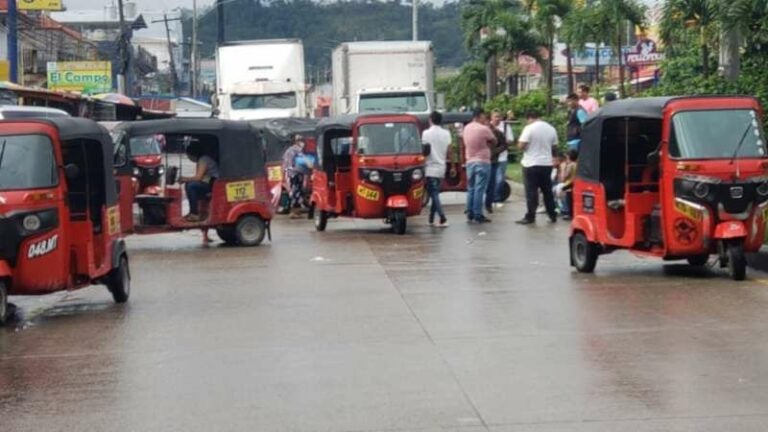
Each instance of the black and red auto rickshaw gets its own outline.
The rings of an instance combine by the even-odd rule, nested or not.
[[[323,119],[318,125],[317,137],[318,162],[313,173],[312,212],[317,231],[324,231],[329,218],[344,216],[368,219],[382,218],[391,225],[394,232],[403,235],[406,231],[407,217],[420,214],[424,192],[424,159],[420,135],[420,122],[415,116],[399,114],[362,114]]]
[[[148,234],[196,229],[208,230],[213,227],[224,242],[246,246],[255,246],[261,243],[269,232],[272,216],[265,167],[264,150],[256,133],[247,123],[212,119],[169,119],[165,120],[130,122],[122,123],[116,130],[115,166],[120,183],[129,191],[132,174],[130,142],[132,138],[162,135],[165,141],[163,152],[164,160],[165,180],[162,192],[156,195],[121,193],[121,208],[124,231],[128,233]],[[196,221],[185,219],[183,212],[186,206],[183,187],[178,182],[179,177],[195,175],[195,165],[184,156],[191,150],[198,154],[208,156],[217,163],[220,173],[219,177],[211,180],[211,192],[200,204],[199,212],[202,220]],[[134,216],[134,202],[139,211]]]
[[[305,143],[304,153],[315,157],[316,153],[315,131],[318,121],[317,119],[295,118],[275,118],[249,121],[250,125],[260,134],[266,153],[266,160],[269,188],[273,203],[278,212],[284,214],[288,214],[288,196],[290,187],[283,171],[283,157],[286,151],[293,143],[294,135],[302,135]],[[308,200],[311,193],[311,176],[306,176],[304,189]]]
[[[728,268],[733,279],[742,281],[746,274],[745,252],[756,252],[763,243],[768,212],[768,151],[762,125],[763,112],[759,102],[753,97],[719,96],[711,97],[640,98],[613,102],[594,114],[584,125],[573,197],[574,213],[570,237],[571,263],[579,272],[593,272],[599,255],[619,249],[626,249],[638,255],[657,257],[667,260],[687,260],[692,266],[706,265],[710,255],[716,255],[721,267]]]
[[[157,195],[161,192],[162,188],[161,182],[164,174],[164,166],[162,160],[162,149],[164,146],[164,138],[161,134],[156,136],[135,137],[130,140],[131,153],[132,157],[130,161],[133,175],[133,182],[132,186],[134,194]],[[115,139],[119,138],[116,129],[121,122],[108,121],[98,122],[107,128]]]
[[[121,237],[120,218],[115,180],[112,171],[112,142],[106,129],[92,121],[80,118],[56,118],[47,120],[17,120],[0,122],[0,325],[9,318],[8,295],[41,295],[63,290],[72,290],[94,284],[105,284],[117,303],[127,302],[130,293],[130,273],[125,243]]]

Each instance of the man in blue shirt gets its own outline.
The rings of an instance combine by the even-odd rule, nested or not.
[[[581,139],[581,133],[582,125],[587,121],[588,113],[579,105],[579,97],[573,93],[566,97],[566,103],[569,109],[568,113],[567,130],[566,136],[569,149],[578,150]]]

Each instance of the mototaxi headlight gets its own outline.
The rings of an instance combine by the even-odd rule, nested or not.
[[[417,181],[421,180],[424,176],[424,174],[422,170],[420,169],[415,169],[412,173],[412,180]]]
[[[381,173],[377,170],[371,170],[368,175],[368,180],[375,183],[380,183],[382,180]]]
[[[163,175],[165,172],[165,167],[161,165],[161,166],[158,167],[157,171],[158,175]]]
[[[24,217],[22,221],[22,227],[27,231],[37,231],[41,226],[41,222],[40,217],[34,214],[31,214]]]
[[[137,177],[141,175],[141,171],[138,167],[134,167],[132,173],[133,171],[133,176]]]
[[[764,197],[768,196],[768,181],[764,181],[758,186],[756,190],[758,194],[762,197]]]
[[[693,193],[697,198],[702,199],[706,198],[709,195],[710,191],[710,185],[707,183],[703,182],[699,182],[694,186],[693,191]]]

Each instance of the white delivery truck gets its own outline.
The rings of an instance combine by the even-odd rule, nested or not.
[[[342,43],[332,53],[333,96],[332,113],[337,115],[347,113],[376,112],[421,114],[430,112],[435,109],[434,76],[434,57],[431,41],[372,41]]]
[[[303,44],[297,39],[265,40],[228,42],[218,47],[216,54],[217,91],[216,102],[219,118],[235,120],[249,120],[284,117],[308,117]]]

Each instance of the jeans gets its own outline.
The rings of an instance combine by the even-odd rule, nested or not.
[[[497,180],[497,174],[499,167],[499,163],[491,163],[490,167],[489,180],[487,184],[485,199],[485,208],[491,208],[494,202],[496,202]]]
[[[556,218],[556,209],[554,199],[551,176],[552,170],[552,166],[533,166],[522,169],[524,176],[527,207],[527,212],[524,219],[531,221],[535,220],[536,211],[539,203],[539,190],[543,196],[547,213],[552,219]]]
[[[441,187],[442,179],[435,177],[427,177],[426,182],[426,188],[431,204],[429,215],[429,222],[433,223],[436,213],[440,218],[440,222],[445,222],[446,217],[441,204],[439,195]]]
[[[491,164],[487,162],[469,162],[466,166],[468,182],[467,187],[467,212],[468,218],[472,220],[477,219],[483,216],[483,210],[484,196],[490,177]]]
[[[207,194],[211,193],[211,187],[209,183],[200,181],[193,181],[185,183],[185,188],[190,208],[189,214],[199,215],[199,207],[198,205],[200,201],[205,199]]]
[[[304,173],[294,173],[290,178],[290,201],[289,208],[301,208],[304,195]]]
[[[507,169],[508,161],[500,161],[497,168],[495,182],[496,187],[495,192],[495,202],[502,202],[502,190],[503,186],[506,182],[506,173]]]

